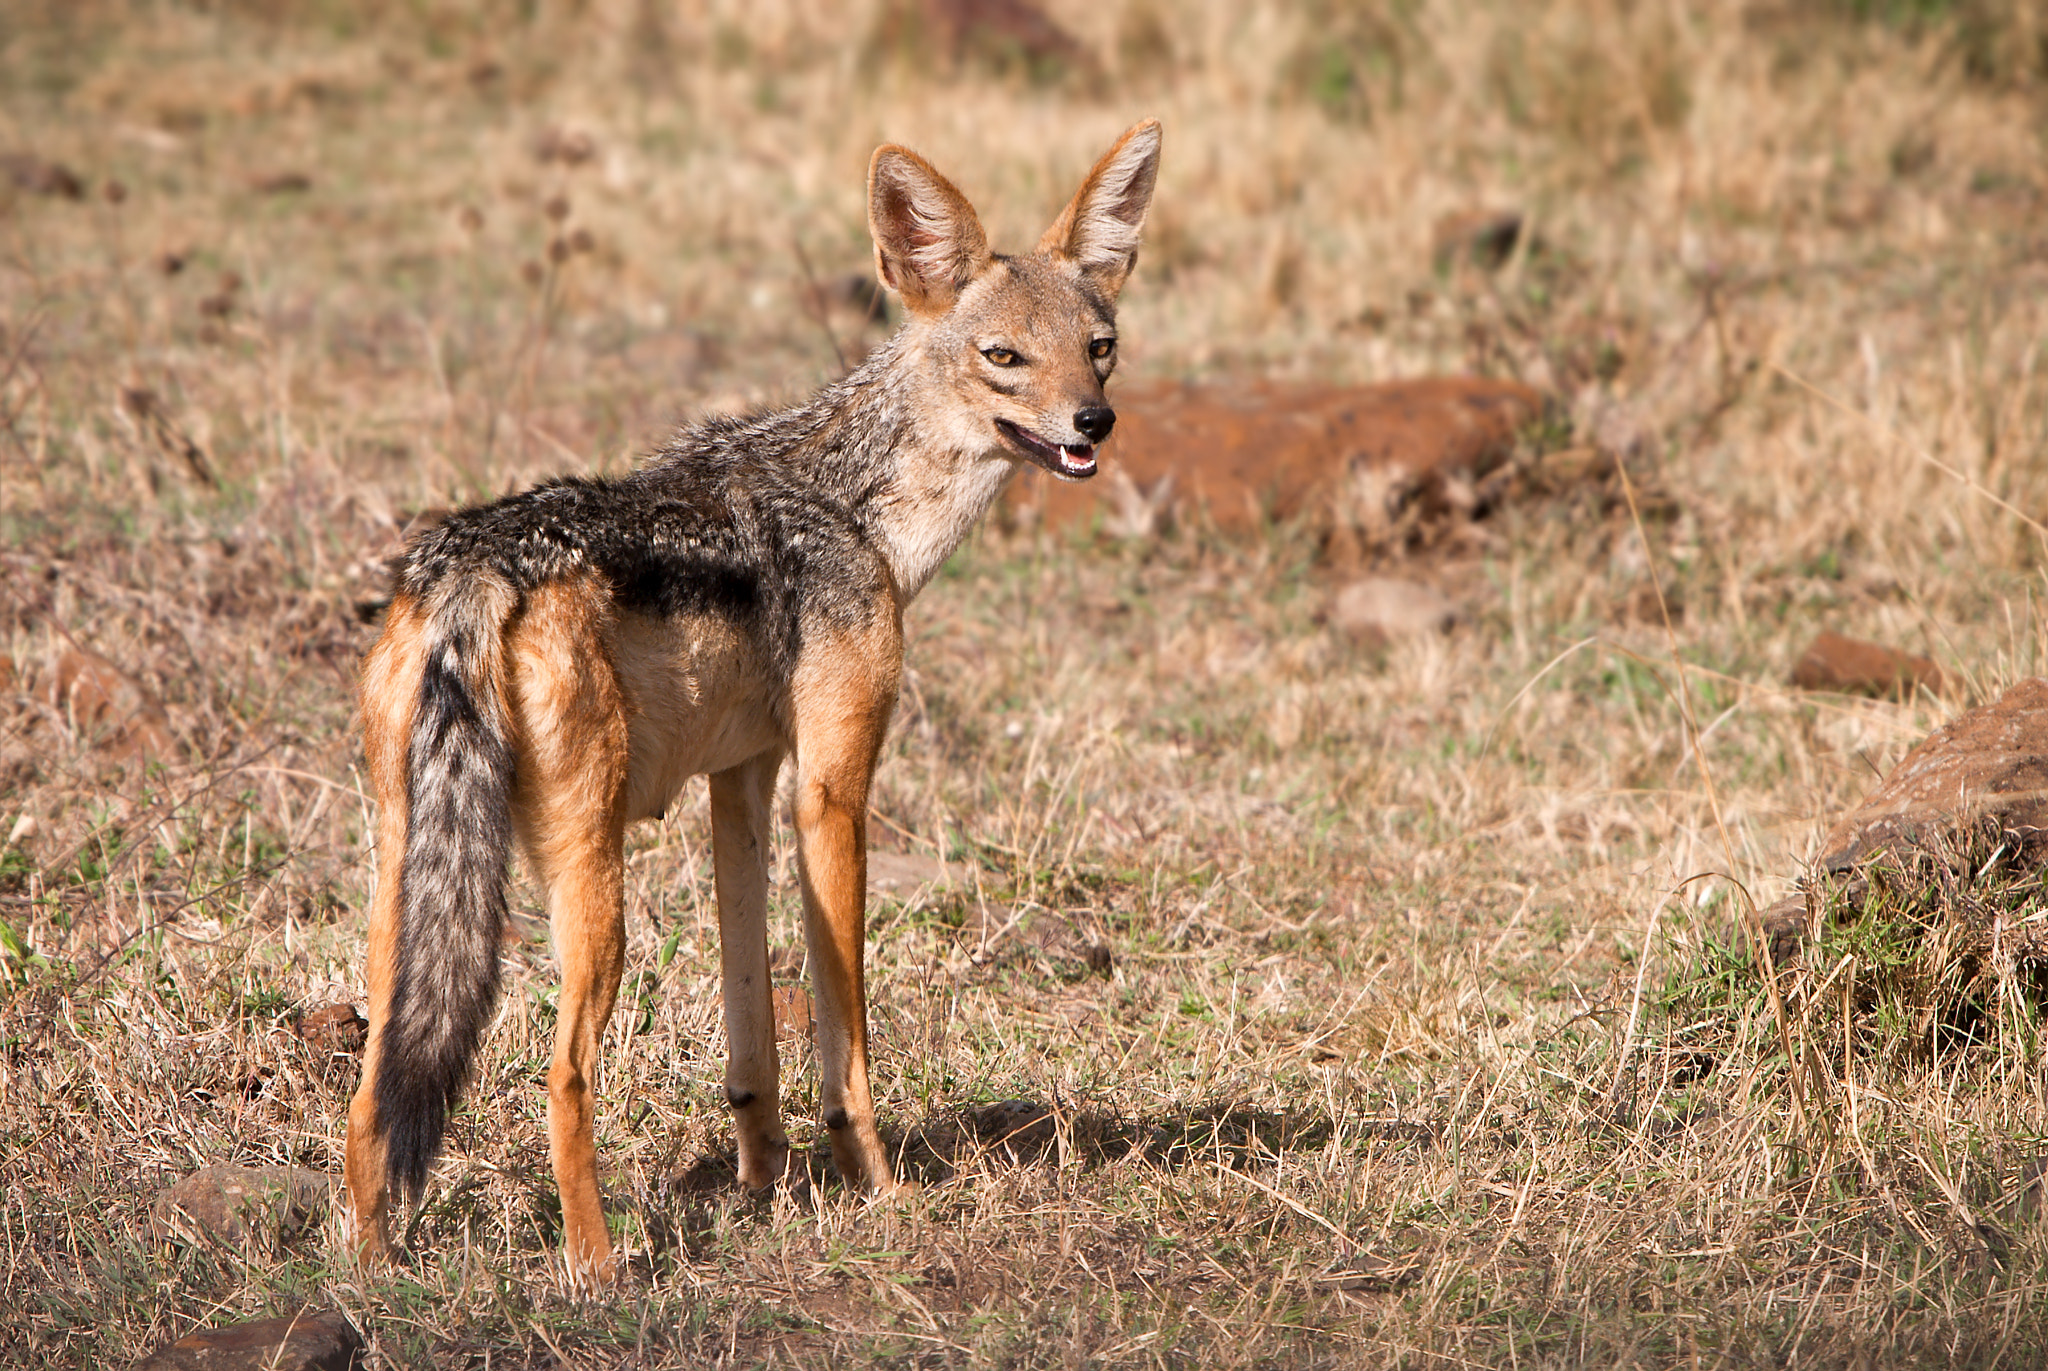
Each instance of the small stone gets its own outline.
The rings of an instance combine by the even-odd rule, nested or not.
[[[1002,1147],[1014,1156],[1020,1152],[1040,1150],[1050,1145],[1056,1138],[1056,1122],[1051,1110],[1033,1101],[1020,1099],[1006,1099],[973,1110],[971,1121],[974,1134],[985,1144]]]
[[[1497,269],[1505,264],[1519,241],[1524,227],[1523,215],[1513,210],[1464,210],[1442,216],[1435,224],[1432,237],[1434,263],[1439,271],[1445,271],[1462,261],[1490,270]]]
[[[1942,670],[1931,659],[1829,631],[1820,633],[1801,655],[1792,673],[1792,684],[1803,689],[1885,697],[1903,693],[1910,695],[1923,686],[1935,695],[1943,694],[1950,684]]]
[[[316,1052],[351,1056],[360,1055],[365,1045],[369,1025],[353,1003],[336,1003],[311,1011],[299,1017],[294,1027],[299,1037]]]
[[[151,1208],[151,1230],[158,1238],[239,1248],[252,1244],[273,1248],[298,1235],[321,1218],[329,1200],[330,1184],[326,1174],[296,1167],[219,1165],[195,1171],[161,1193]]]
[[[1806,897],[1795,893],[1759,911],[1758,916],[1773,966],[1782,969],[1797,961],[1810,935],[1810,920]]]
[[[302,193],[312,189],[312,178],[302,171],[287,170],[253,175],[249,180],[250,188],[260,194],[273,195]]]
[[[195,1332],[162,1347],[135,1363],[131,1371],[353,1371],[366,1344],[358,1331],[342,1313],[307,1311],[293,1317],[238,1324]]]
[[[1451,602],[1432,587],[1400,579],[1373,577],[1351,583],[1338,591],[1332,602],[1329,615],[1332,625],[1366,642],[1384,645],[1405,638],[1447,631],[1457,619]]]
[[[0,154],[0,171],[18,188],[33,194],[76,200],[82,199],[85,191],[84,183],[76,173],[62,163],[51,161],[30,153]]]

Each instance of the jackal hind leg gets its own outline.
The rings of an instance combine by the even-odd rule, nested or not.
[[[520,745],[515,811],[524,848],[545,890],[560,973],[555,1041],[548,1079],[550,1155],[562,1205],[564,1257],[573,1282],[606,1281],[612,1275],[612,1248],[598,1182],[594,1132],[596,1069],[623,968],[623,838],[628,739],[625,709],[608,649],[608,608],[602,588],[588,582],[553,585],[532,593],[511,637],[513,694]]]
[[[829,1132],[835,1164],[848,1185],[878,1193],[896,1189],[892,1168],[878,1134],[870,1084],[865,982],[866,810],[873,771],[895,700],[901,640],[878,631],[808,652],[794,683],[797,770],[794,802],[821,1075],[820,1115]]]
[[[359,1255],[367,1260],[387,1253],[390,1200],[386,1136],[376,1102],[382,1035],[387,1027],[401,921],[400,884],[407,829],[406,760],[419,685],[422,617],[415,602],[403,596],[390,607],[384,633],[365,661],[360,691],[366,762],[378,803],[376,838],[377,883],[369,921],[365,979],[371,1027],[359,1083],[350,1105],[344,1172]]]
[[[772,800],[781,755],[769,752],[710,777],[716,893],[719,913],[723,1012],[731,1052],[725,1076],[726,1099],[734,1112],[739,1154],[739,1178],[746,1187],[759,1190],[781,1180],[789,1167],[790,1153],[779,1102],[779,1069],[766,936],[768,900],[767,863]]]

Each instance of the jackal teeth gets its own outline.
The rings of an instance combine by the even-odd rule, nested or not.
[[[1013,446],[1055,475],[1065,479],[1085,479],[1095,474],[1098,467],[1093,444],[1054,444],[1006,419],[996,419],[997,427]]]

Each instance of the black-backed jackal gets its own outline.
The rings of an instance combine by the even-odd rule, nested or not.
[[[651,463],[621,480],[562,479],[450,518],[412,548],[360,687],[366,753],[379,801],[379,876],[366,957],[372,1034],[349,1122],[345,1177],[365,1250],[383,1250],[393,1192],[418,1197],[495,1002],[508,859],[516,836],[545,887],[562,978],[548,1096],[551,1157],[562,1201],[565,1257],[577,1280],[609,1276],[613,1254],[595,1173],[593,1076],[623,966],[622,833],[630,821],[663,813],[690,776],[709,773],[725,1018],[731,1053],[724,1084],[737,1124],[740,1181],[761,1188],[782,1178],[791,1155],[781,1120],[766,934],[769,815],[780,766],[794,761],[793,807],[822,1079],[820,1104],[838,1170],[850,1185],[884,1191],[895,1184],[870,1099],[864,982],[865,818],[872,773],[898,693],[904,610],[1026,460],[1068,479],[1089,477],[1114,421],[1103,387],[1116,361],[1115,303],[1134,262],[1157,171],[1159,125],[1135,125],[1102,158],[1031,254],[997,256],[960,191],[912,151],[884,145],[871,160],[868,209],[880,279],[903,297],[907,324],[853,373],[787,412],[709,422],[679,434]]]

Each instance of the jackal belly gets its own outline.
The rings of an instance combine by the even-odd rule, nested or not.
[[[617,659],[621,688],[630,712],[626,820],[662,815],[691,776],[721,771],[784,743],[786,685],[776,680],[745,631],[714,613],[671,618],[627,613],[620,622]]]

